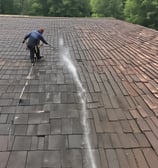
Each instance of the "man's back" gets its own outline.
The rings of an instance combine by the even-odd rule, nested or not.
[[[33,47],[39,44],[40,40],[41,40],[42,36],[38,31],[32,31],[29,36],[28,45],[29,46],[33,46]]]

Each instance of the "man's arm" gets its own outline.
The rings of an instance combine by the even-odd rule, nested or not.
[[[31,33],[29,33],[24,37],[24,41],[23,39],[22,43],[26,43],[25,42],[27,39],[27,37],[28,39]]]
[[[40,36],[40,40],[45,44],[49,44],[47,42],[43,37],[44,36]]]

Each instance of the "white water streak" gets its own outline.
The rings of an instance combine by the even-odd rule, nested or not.
[[[18,117],[14,117],[12,121],[11,119],[11,123],[10,123],[8,128],[9,132],[8,139],[8,148],[10,151],[12,143],[12,138],[13,140],[15,135],[13,134],[13,130],[14,120],[18,119]],[[22,100],[22,97],[24,93],[25,89],[28,84],[29,80],[31,79],[31,75],[33,68],[33,66],[31,66],[28,76],[26,77],[26,81],[23,88],[22,89],[21,93],[20,91],[19,101]],[[18,106],[20,102],[18,102],[17,106]]]
[[[26,77],[26,81],[23,88],[22,89],[21,94],[20,92],[19,100],[21,100],[26,87],[27,86],[30,79],[31,79],[31,75],[33,68],[33,66],[31,66],[28,76]]]
[[[59,39],[60,55],[61,57],[63,62],[64,62],[70,72],[73,76],[76,83],[78,87],[79,91],[78,95],[79,95],[82,106],[81,115],[81,122],[83,127],[84,133],[84,141],[83,143],[88,151],[88,156],[90,160],[91,164],[90,166],[89,164],[89,168],[96,168],[95,158],[94,157],[91,144],[90,137],[89,138],[90,130],[89,125],[87,119],[88,119],[86,107],[86,91],[83,86],[79,78],[76,68],[73,63],[70,57],[70,54],[68,48],[65,47],[62,38]]]

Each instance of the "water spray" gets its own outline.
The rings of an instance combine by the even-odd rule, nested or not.
[[[81,116],[81,123],[83,127],[84,133],[83,145],[86,145],[86,147],[88,151],[88,156],[90,160],[91,164],[90,166],[89,164],[89,168],[96,168],[96,165],[94,155],[92,149],[91,143],[89,135],[90,134],[90,130],[88,122],[87,123],[88,116],[86,108],[86,91],[83,86],[79,78],[76,67],[74,65],[70,57],[69,49],[64,46],[64,43],[62,38],[60,38],[59,41],[59,46],[60,56],[61,56],[63,61],[67,67],[70,72],[73,76],[77,86],[78,86],[78,91],[79,91],[78,95],[80,99],[82,105]]]

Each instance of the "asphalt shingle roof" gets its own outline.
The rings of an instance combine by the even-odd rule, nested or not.
[[[100,19],[80,18],[55,18],[33,17],[16,17],[0,16],[0,25],[1,29],[0,34],[0,168],[113,168],[157,168],[158,162],[158,49],[158,32],[144,27],[117,20],[105,18]],[[29,52],[26,48],[25,44],[22,44],[23,38],[26,33],[40,27],[45,27],[44,37],[55,49],[45,45],[41,47],[41,54],[45,58],[32,66],[29,59]],[[19,103],[20,94],[22,101]]]

